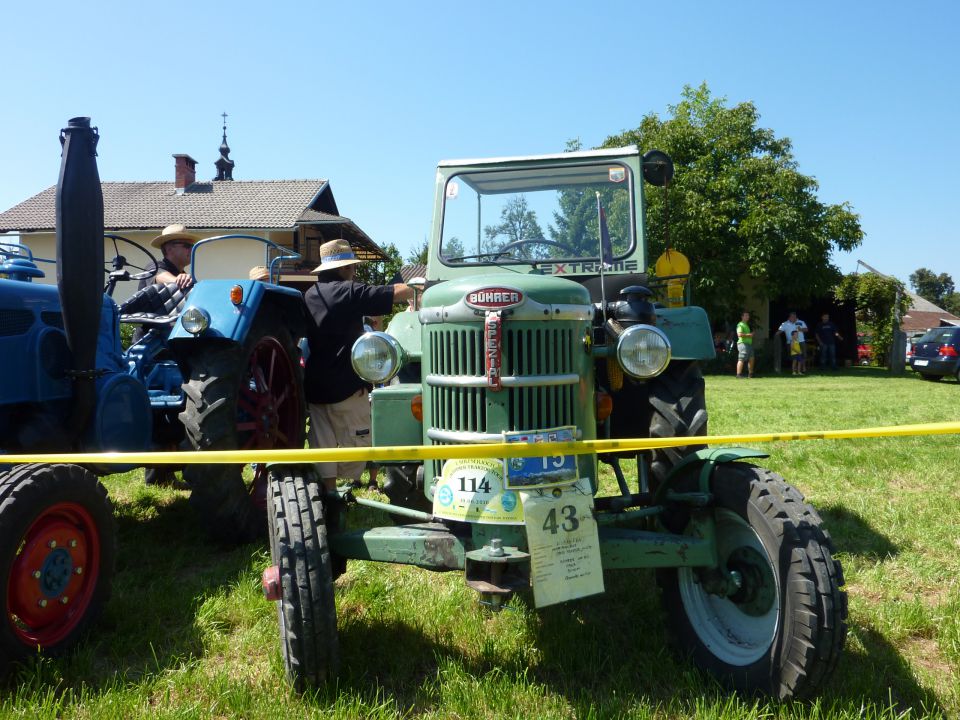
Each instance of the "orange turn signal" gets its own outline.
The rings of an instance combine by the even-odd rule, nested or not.
[[[611,415],[613,407],[613,401],[612,396],[604,392],[597,392],[595,401],[596,403],[596,417],[598,422],[603,422]]]
[[[412,414],[418,422],[422,422],[423,420],[422,395],[418,394],[411,399],[411,410]]]
[[[231,302],[235,305],[240,305],[243,301],[243,288],[239,285],[234,285],[230,290],[230,294],[229,294]]]

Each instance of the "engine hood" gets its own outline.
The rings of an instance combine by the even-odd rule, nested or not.
[[[425,309],[447,307],[461,304],[478,311],[503,310],[521,307],[531,302],[543,305],[591,305],[589,292],[578,283],[558,277],[513,273],[485,273],[446,281],[433,286],[424,293],[421,307]]]

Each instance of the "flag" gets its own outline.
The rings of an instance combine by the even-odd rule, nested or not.
[[[597,201],[600,241],[600,251],[601,261],[604,269],[609,268],[613,266],[613,254],[606,218],[605,212],[602,206],[599,191],[596,194]]]

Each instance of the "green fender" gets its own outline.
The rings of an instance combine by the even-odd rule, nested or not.
[[[699,492],[707,497],[710,491],[709,480],[712,473],[717,464],[752,458],[769,458],[769,453],[748,448],[734,447],[724,447],[720,448],[706,448],[689,454],[674,466],[665,480],[656,491],[653,503],[657,505],[672,486],[674,479],[680,476],[691,466],[697,464],[702,465],[699,477]]]

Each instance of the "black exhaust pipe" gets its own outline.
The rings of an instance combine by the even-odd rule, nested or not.
[[[57,280],[66,339],[73,358],[74,402],[68,427],[73,433],[73,441],[77,440],[88,424],[95,402],[96,353],[103,296],[104,250],[103,241],[104,228],[102,191],[96,161],[96,148],[99,137],[97,129],[91,127],[88,116],[69,119],[67,127],[61,130],[62,158],[56,193]]]

